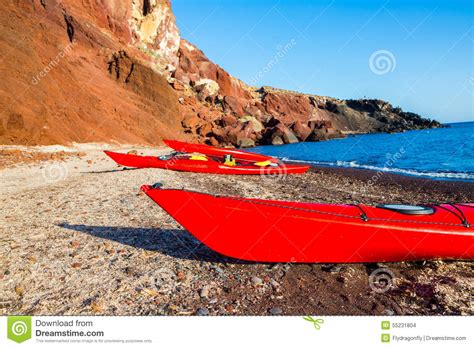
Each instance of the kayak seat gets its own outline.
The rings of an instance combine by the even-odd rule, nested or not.
[[[207,161],[208,161],[208,158],[206,156],[200,155],[193,155],[189,157],[190,160]]]
[[[254,163],[254,165],[261,167],[265,167],[270,166],[271,163],[268,159],[267,161],[257,162]]]
[[[224,165],[231,166],[236,166],[236,162],[232,155],[228,154],[224,155]]]
[[[407,215],[430,215],[434,213],[434,209],[430,207],[424,206],[411,205],[395,204],[383,204],[375,206],[378,208],[388,210]]]

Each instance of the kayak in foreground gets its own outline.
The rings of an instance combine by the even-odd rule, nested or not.
[[[127,167],[140,168],[157,168],[181,171],[201,173],[220,174],[255,175],[274,175],[301,174],[306,172],[311,167],[307,165],[276,164],[260,166],[253,162],[242,162],[235,165],[228,165],[211,158],[204,156],[183,155],[158,157],[150,156],[142,156],[131,154],[125,154],[108,151],[103,151],[113,160],[120,165]]]
[[[224,148],[215,147],[203,144],[193,144],[172,140],[164,140],[164,143],[169,147],[179,152],[192,153],[200,153],[204,155],[211,156],[222,157],[226,155],[230,155],[234,158],[238,160],[252,161],[255,162],[270,161],[273,163],[277,163],[279,160],[273,157],[239,150],[234,149]]]
[[[210,248],[224,255],[237,259],[262,262],[337,263],[372,262],[389,262],[434,259],[474,259],[474,229],[469,223],[474,221],[474,204],[445,204],[425,206],[401,206],[397,205],[378,207],[359,205],[342,205],[307,203],[240,198],[236,197],[223,197],[177,189],[162,189],[144,185],[141,189],[195,237]]]

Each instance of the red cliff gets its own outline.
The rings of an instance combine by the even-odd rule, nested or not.
[[[0,45],[2,56],[0,87],[0,144],[47,144],[96,141],[107,142],[154,144],[160,143],[163,138],[181,138],[193,141],[240,146],[252,146],[258,143],[282,143],[323,140],[353,132],[396,131],[436,126],[440,124],[422,118],[415,114],[403,112],[380,100],[361,100],[345,101],[332,98],[307,95],[265,87],[254,88],[228,74],[224,69],[210,61],[198,48],[181,38],[168,0],[83,0],[20,0],[1,2]]]

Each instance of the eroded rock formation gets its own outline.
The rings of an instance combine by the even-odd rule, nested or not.
[[[430,127],[439,127],[439,123],[422,118],[416,114],[404,112],[381,100],[341,100],[292,92],[266,87],[251,87],[227,73],[224,69],[212,62],[194,45],[181,38],[168,0],[83,0],[20,0],[1,2],[0,49],[2,53],[2,78],[0,82],[0,143],[43,144],[98,141],[110,142],[155,144],[167,137],[208,143],[246,147],[258,144],[276,144],[323,140],[359,132],[391,132]]]

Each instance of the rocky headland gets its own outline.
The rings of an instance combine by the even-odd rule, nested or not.
[[[417,114],[405,112],[385,101],[372,99],[348,100],[299,93],[268,87],[249,86],[209,60],[201,50],[182,38],[168,0],[127,0],[118,2],[110,0],[87,0],[79,2],[70,0],[21,0],[1,2],[0,47],[2,54],[2,78],[0,82],[0,144],[38,145],[80,143],[95,141],[110,143],[158,144],[164,138],[177,138],[190,141],[242,147],[249,147],[258,144],[278,144],[330,139],[352,133],[383,132],[394,132],[440,126],[438,122],[423,118]]]

